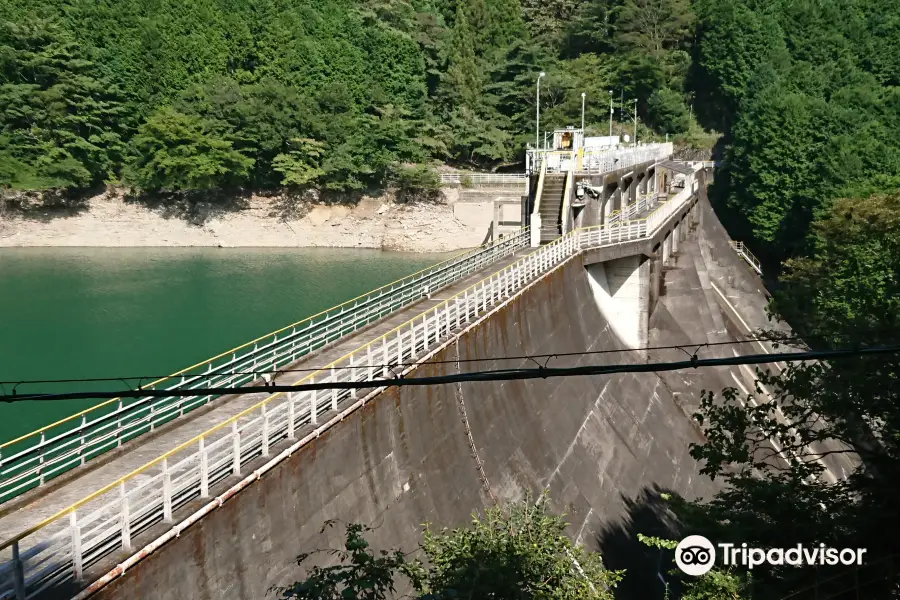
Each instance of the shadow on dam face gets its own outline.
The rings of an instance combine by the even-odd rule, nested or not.
[[[608,567],[630,569],[618,597],[662,597],[662,584],[656,576],[659,555],[636,540],[636,533],[664,536],[672,531],[660,494],[667,490],[691,497],[710,497],[717,489],[689,455],[689,445],[703,440],[687,415],[701,388],[722,389],[730,372],[704,373],[646,373],[389,388],[167,544],[102,589],[94,598],[167,600],[228,598],[254,600],[275,596],[273,586],[287,586],[305,575],[294,558],[311,550],[340,547],[344,532],[339,528],[321,529],[326,520],[364,523],[376,528],[368,537],[374,548],[413,550],[421,539],[422,523],[429,522],[438,527],[467,525],[473,512],[497,501],[520,500],[528,490],[548,489],[554,510],[565,513],[572,539],[602,552]],[[579,255],[530,286],[448,344],[417,369],[414,376],[436,376],[468,371],[535,366],[535,361],[502,359],[507,356],[605,351],[612,352],[552,359],[551,366],[628,363],[643,360],[625,347],[596,303]],[[665,278],[664,289],[650,319],[650,343],[706,340],[730,334],[701,282],[702,256],[697,242],[686,241]]]

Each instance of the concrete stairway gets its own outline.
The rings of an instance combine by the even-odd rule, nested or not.
[[[540,204],[541,228],[541,243],[553,241],[561,236],[561,213],[566,180],[566,174],[546,174]]]

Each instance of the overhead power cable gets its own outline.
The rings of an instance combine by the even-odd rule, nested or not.
[[[429,361],[429,364],[448,364],[525,360],[546,359],[611,354],[622,354],[647,351],[700,349],[705,347],[726,346],[760,342],[775,342],[780,344],[801,339],[796,337],[773,340],[767,337],[759,337],[733,341],[685,343],[680,345],[652,346],[630,349],[611,349],[590,351],[504,356],[438,361]],[[149,375],[117,377],[0,381],[0,385],[11,385],[106,382],[117,381],[121,382],[165,379],[179,377],[201,379],[218,374],[215,369],[210,372],[180,373],[173,375]],[[339,371],[371,366],[370,365],[287,368],[268,370],[240,371],[227,371],[227,375],[255,375],[259,377],[262,373],[278,375],[289,373],[305,373],[333,369]],[[372,368],[391,368],[415,366],[416,362],[408,363],[372,364]]]
[[[900,352],[900,345],[863,348],[789,353],[757,354],[723,358],[701,359],[694,355],[688,360],[668,362],[597,365],[557,368],[540,366],[536,368],[520,369],[508,369],[463,373],[441,376],[409,378],[398,377],[356,382],[335,382],[288,385],[269,384],[253,387],[228,387],[196,388],[188,390],[128,390],[113,392],[76,392],[52,394],[5,394],[0,397],[1,402],[12,402],[29,400],[48,401],[84,399],[158,397],[186,397],[210,395],[232,395],[342,389],[369,389],[394,386],[422,386],[469,382],[541,379],[560,377],[670,371],[706,367],[717,367],[817,360],[832,360],[863,356],[894,354]]]

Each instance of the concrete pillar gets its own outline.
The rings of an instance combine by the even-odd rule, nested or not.
[[[662,259],[663,265],[668,264],[671,253],[671,240],[672,236],[670,231],[665,237],[662,243]]]
[[[619,339],[628,347],[634,349],[646,347],[649,333],[650,294],[651,284],[651,263],[644,256],[636,255],[585,266],[589,283],[598,307]]]
[[[662,267],[661,258],[659,253],[661,249],[657,249],[655,256],[648,261],[650,265],[650,279],[649,302],[649,312],[653,311],[659,299],[661,292],[662,276],[661,278]]]
[[[651,262],[645,256],[638,256],[640,262],[639,269],[638,312],[639,310],[638,329],[638,348],[646,348],[649,344],[649,321],[651,309],[650,302],[650,293],[651,283],[650,279],[651,267]],[[646,350],[640,352],[641,359],[646,359]]]
[[[674,231],[670,235],[672,240],[671,245],[671,251],[673,255],[678,252],[680,233],[679,225],[677,222],[674,227]]]
[[[493,220],[491,232],[492,236],[492,242],[495,242],[500,238],[498,233],[500,224],[501,216],[501,205],[495,199],[493,206]]]

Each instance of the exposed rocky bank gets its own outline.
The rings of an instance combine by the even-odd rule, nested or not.
[[[152,206],[128,200],[121,192],[113,190],[90,198],[76,209],[32,207],[25,209],[0,209],[0,247],[149,247],[153,246],[250,247],[348,247],[420,252],[437,252],[476,247],[485,241],[491,217],[453,209],[458,196],[455,190],[445,190],[437,202],[397,203],[388,193],[379,198],[367,197],[352,205],[299,201],[283,197],[251,196],[226,209],[210,204],[193,207],[190,214],[171,206]]]

